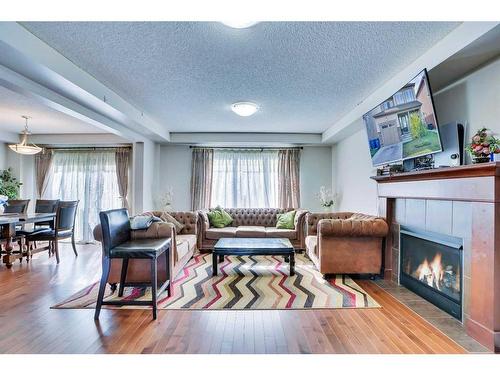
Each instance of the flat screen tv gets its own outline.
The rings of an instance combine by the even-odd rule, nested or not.
[[[400,162],[404,160],[443,151],[432,96],[426,69],[425,69],[394,94],[372,110],[366,113],[363,117],[367,132],[370,151],[373,165],[377,166]]]

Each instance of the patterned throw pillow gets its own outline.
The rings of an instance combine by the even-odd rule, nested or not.
[[[231,224],[233,220],[231,216],[222,208],[218,206],[218,207],[215,208],[210,210],[207,214],[211,226],[218,228],[222,228],[227,226]]]
[[[276,228],[279,229],[295,229],[294,222],[296,211],[290,211],[285,213],[279,214],[277,216],[277,221]]]
[[[166,212],[163,212],[160,217],[164,222],[172,223],[174,226],[176,230],[177,235],[178,234],[182,231],[185,226],[173,217],[173,216]]]

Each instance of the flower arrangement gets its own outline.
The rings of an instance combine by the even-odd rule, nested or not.
[[[168,186],[165,192],[161,195],[160,199],[160,203],[163,209],[167,210],[166,211],[170,210],[173,202],[173,188],[170,186]]]
[[[335,202],[334,201],[334,195],[331,190],[326,188],[325,186],[321,186],[320,189],[319,193],[316,194],[316,196],[319,200],[321,204],[324,208],[329,208],[333,206]]]
[[[500,140],[494,137],[489,129],[483,128],[478,130],[472,138],[471,143],[467,145],[466,149],[471,155],[476,163],[481,162],[485,162],[490,161],[490,154],[500,153]]]

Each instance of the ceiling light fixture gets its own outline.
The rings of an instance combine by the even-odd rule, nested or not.
[[[236,102],[238,103],[233,103],[231,106],[231,110],[238,115],[243,117],[247,117],[252,115],[257,112],[259,108],[255,103],[249,102]]]
[[[232,21],[222,21],[223,24],[229,27],[234,28],[240,29],[252,27],[254,25],[258,23],[259,22],[254,21],[234,20]]]
[[[9,145],[9,148],[13,151],[20,154],[27,155],[33,155],[38,153],[42,151],[42,148],[34,144],[28,144],[27,139],[29,134],[31,134],[28,129],[28,120],[30,117],[24,115],[20,117],[25,118],[25,128],[21,134],[21,143]]]

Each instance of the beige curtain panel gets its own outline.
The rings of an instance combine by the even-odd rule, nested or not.
[[[300,208],[300,149],[284,149],[278,151],[278,201],[281,208]]]
[[[191,189],[191,206],[192,210],[196,210],[208,208],[210,207],[212,188],[213,164],[213,156],[214,152],[213,149],[198,149],[194,148],[192,154],[192,166]]]
[[[115,154],[116,172],[118,183],[118,187],[123,208],[129,209],[129,204],[127,199],[128,193],[128,186],[129,174],[130,162],[131,150],[127,148],[117,150]]]
[[[44,151],[35,155],[36,179],[36,186],[37,190],[38,198],[42,198],[47,190],[48,182],[49,178],[48,177],[49,171],[52,164],[53,154],[52,150],[44,150]]]

